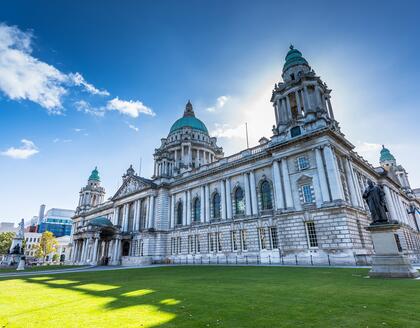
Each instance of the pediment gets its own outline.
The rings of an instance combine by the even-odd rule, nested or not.
[[[312,181],[312,177],[311,177],[307,175],[303,174],[302,177],[301,175],[297,181],[299,185],[300,184],[311,183]]]
[[[116,199],[129,195],[148,189],[154,186],[152,182],[137,176],[130,176],[126,178],[121,186],[113,197],[112,200]]]

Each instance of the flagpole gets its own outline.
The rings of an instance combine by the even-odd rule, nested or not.
[[[249,142],[248,133],[248,129],[247,122],[245,123],[246,131],[246,137],[247,149],[249,149]]]

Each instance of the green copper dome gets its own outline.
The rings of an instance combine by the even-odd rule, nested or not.
[[[293,45],[291,45],[289,50],[285,58],[286,61],[284,65],[283,70],[284,71],[293,66],[302,64],[307,65],[308,65],[308,63],[305,58],[302,57],[302,53],[293,47]]]
[[[97,169],[97,167],[95,167],[95,169],[91,172],[91,176],[90,174],[89,180],[100,181],[99,173]]]
[[[206,133],[208,133],[208,131],[204,123],[195,117],[183,117],[179,119],[171,126],[170,133],[175,132],[173,131],[179,130],[185,127],[189,127],[193,129],[200,130]]]
[[[174,132],[181,129],[185,127],[189,127],[196,130],[199,130],[208,134],[208,131],[204,123],[200,120],[196,118],[193,109],[192,105],[190,101],[188,101],[184,113],[184,115],[173,124],[170,130],[170,133]]]
[[[395,161],[395,157],[391,154],[389,150],[382,145],[382,149],[380,153],[380,162],[389,161]]]

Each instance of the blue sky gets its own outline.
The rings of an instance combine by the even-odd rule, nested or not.
[[[50,207],[76,208],[79,189],[84,186],[92,168],[97,165],[109,198],[115,192],[125,170],[132,163],[137,170],[142,157],[142,175],[149,177],[153,169],[153,151],[167,134],[172,123],[181,115],[186,102],[191,99],[198,117],[204,121],[212,134],[218,136],[227,156],[245,147],[244,122],[248,122],[251,144],[255,144],[261,136],[269,136],[274,117],[269,99],[273,85],[281,79],[281,70],[289,44],[294,44],[333,91],[332,104],[343,131],[360,153],[373,164],[378,165],[379,146],[384,143],[407,170],[413,187],[420,187],[418,126],[420,101],[419,64],[417,59],[420,49],[418,15],[420,7],[416,2],[356,1],[300,1],[298,6],[290,1],[59,1],[12,1],[3,3],[0,15],[0,159],[0,220],[16,220],[36,215],[41,202]]]

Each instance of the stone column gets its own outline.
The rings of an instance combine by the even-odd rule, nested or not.
[[[289,173],[287,162],[287,158],[285,156],[281,161],[281,165],[283,180],[286,204],[285,203],[285,208],[294,208],[294,206],[291,188]]]
[[[200,189],[200,222],[204,222],[205,220],[205,191],[204,186],[201,186]]]
[[[95,238],[94,246],[91,263],[92,264],[96,265],[97,263],[97,251],[99,238]]]
[[[350,165],[348,157],[345,157],[345,161],[344,159],[345,165],[345,170],[347,181],[348,187],[349,185],[350,196],[351,202],[353,206],[359,206],[357,196],[355,184],[355,181],[353,180],[353,176],[352,174]]]
[[[364,206],[362,195],[362,191],[363,192],[360,188],[360,185],[357,178],[356,174],[355,173],[351,158],[349,161],[350,170],[354,184],[356,192],[357,200],[359,207],[363,208]]]
[[[311,106],[310,101],[308,90],[306,85],[304,85],[303,90],[303,97],[304,101],[305,113],[306,114],[308,110],[309,110]]]
[[[86,263],[88,250],[88,239],[87,237],[84,241],[83,252],[82,262],[85,263]]]
[[[183,203],[183,225],[187,225],[187,191],[184,192]]]
[[[250,188],[248,178],[248,174],[244,172],[243,177],[245,189],[245,210],[246,210],[245,214],[248,216],[252,214],[251,209],[251,201]]]
[[[222,180],[220,181],[221,199],[221,218],[222,220],[226,220],[226,192],[225,187],[224,180]]]
[[[211,217],[210,212],[210,190],[209,185],[206,185],[205,188],[205,222],[209,222]]]
[[[116,266],[117,263],[118,265],[119,259],[120,254],[119,249],[121,241],[120,239],[116,239],[114,243],[114,249],[113,262]]]
[[[324,165],[320,148],[315,148],[315,154],[318,176],[321,192],[321,194],[323,202],[329,202],[331,201],[328,188],[327,182]]]
[[[330,99],[330,98],[329,94],[326,99],[327,99],[328,110],[329,116],[332,120],[336,119],[334,117],[334,115]]]
[[[146,205],[145,208],[146,209],[145,218],[144,228],[147,229],[149,225],[149,218],[150,220],[149,216],[150,214],[149,203],[150,205],[149,197],[145,198]]]
[[[186,205],[187,217],[187,225],[190,225],[191,223],[191,190],[188,190],[187,193],[187,201]]]
[[[277,210],[285,208],[284,207],[283,194],[281,182],[281,178],[279,169],[279,165],[277,160],[274,160],[273,163],[272,167],[273,179],[275,202],[275,207]]]
[[[133,231],[138,231],[138,200],[136,200],[133,205],[134,207],[134,212],[133,227]]]
[[[232,207],[231,190],[231,185],[229,176],[226,180],[226,201],[227,215],[227,219],[232,219]]]
[[[117,225],[118,221],[119,211],[119,207],[115,207],[114,209],[113,222],[114,225]]]
[[[344,200],[344,194],[340,176],[340,174],[336,158],[334,153],[330,145],[326,145],[324,148],[324,158],[325,156],[327,174],[329,182],[332,200]]]
[[[273,104],[275,115],[276,123],[278,126],[279,122],[279,101],[278,98],[275,104]]]
[[[251,169],[250,174],[250,183],[251,195],[252,213],[254,215],[258,215],[258,209],[257,192],[256,188],[255,175],[253,171]]]
[[[124,204],[123,209],[123,225],[122,223],[123,230],[124,232],[128,230],[128,204]]]
[[[288,95],[285,96],[286,100],[286,122],[291,119],[292,115],[291,111],[291,107],[289,97]]]
[[[152,194],[150,197],[150,217],[149,224],[148,228],[153,228],[154,226],[154,197]]]
[[[295,90],[295,94],[297,106],[298,112],[297,110],[298,118],[302,117],[301,100],[300,102],[299,91],[298,89],[296,92]]]
[[[172,195],[171,198],[171,208],[170,213],[171,211],[170,217],[171,215],[170,226],[171,228],[175,227],[175,205],[176,199],[175,195]]]

